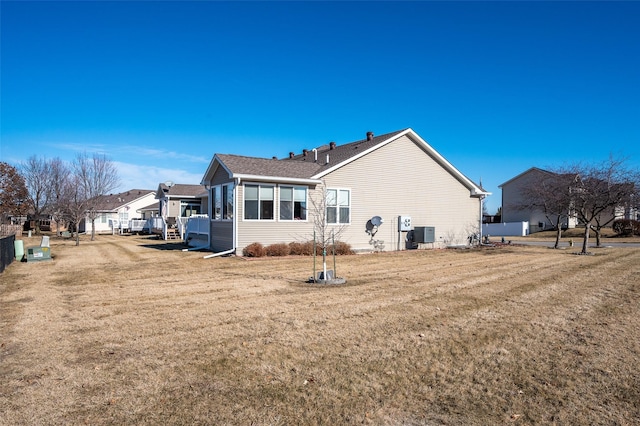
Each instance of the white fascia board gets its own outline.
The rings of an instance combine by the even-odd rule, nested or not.
[[[238,183],[245,181],[258,181],[262,182],[285,183],[299,184],[310,185],[315,185],[323,183],[318,179],[292,178],[288,177],[275,177],[271,176],[257,175],[236,174],[231,177],[238,179]]]
[[[436,161],[440,165],[469,188],[472,196],[482,197],[490,195],[492,193],[484,191],[456,168],[432,147],[416,133],[413,130],[409,129],[411,133],[422,145],[422,146]]]
[[[356,155],[341,163],[339,163],[332,167],[312,177],[313,178],[320,178],[333,171],[383,146],[408,134],[417,140],[418,140],[424,150],[428,152],[443,168],[456,177],[470,189],[472,196],[486,196],[491,195],[491,193],[484,191],[470,180],[443,157],[414,131],[410,127],[402,132]]]
[[[154,192],[148,192],[133,200],[126,204],[131,204],[140,200],[144,198],[150,194],[154,194]]]

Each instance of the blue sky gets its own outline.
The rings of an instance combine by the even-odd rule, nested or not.
[[[33,154],[72,160],[78,152],[104,152],[117,164],[123,181],[121,189],[156,188],[159,182],[198,183],[215,152],[266,157],[280,157],[334,141],[340,144],[364,138],[367,131],[380,134],[411,127],[464,174],[493,193],[486,204],[492,214],[501,203],[499,185],[532,166],[554,167],[577,161],[604,161],[611,155],[627,158],[632,168],[640,165],[640,2],[69,2],[0,2],[1,29],[1,85],[0,160],[16,165]]]

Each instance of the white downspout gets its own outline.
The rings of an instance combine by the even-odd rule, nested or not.
[[[235,178],[235,185],[233,195],[234,199],[233,216],[233,237],[232,246],[234,251],[237,247],[238,235],[238,228],[237,224],[239,219],[237,214],[238,208],[238,192],[237,190],[241,182],[241,178]]]
[[[480,195],[479,210],[480,208],[479,215],[479,240],[478,244],[482,246],[482,236],[483,214],[483,205],[484,195]]]

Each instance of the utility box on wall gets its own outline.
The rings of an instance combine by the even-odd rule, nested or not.
[[[415,227],[414,232],[414,243],[435,243],[435,227]]]
[[[410,231],[411,229],[411,217],[409,216],[399,216],[398,219],[398,231]]]

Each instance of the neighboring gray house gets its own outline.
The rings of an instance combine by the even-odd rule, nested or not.
[[[198,214],[206,214],[206,199],[203,203],[202,198],[207,196],[207,191],[203,185],[193,184],[175,184],[171,182],[159,183],[155,197],[158,201],[158,209],[159,215],[166,220],[169,218],[184,218]]]
[[[533,167],[498,186],[502,189],[502,200],[501,219],[503,223],[524,222],[529,222],[529,228],[530,232],[536,232],[553,227],[542,210],[534,210],[524,209],[520,206],[524,203],[524,198],[522,194],[523,189],[536,184],[553,173],[534,167]]]
[[[502,189],[502,223],[529,221],[530,233],[546,230],[555,229],[557,215],[547,216],[542,209],[521,208],[524,203],[523,190],[539,184],[550,177],[557,176],[554,172],[547,171],[536,167],[533,167],[498,186]],[[631,201],[603,211],[598,217],[601,223],[610,223],[617,219],[631,219],[637,217],[638,211],[633,206]],[[580,224],[575,212],[568,211],[561,220],[562,228],[574,228]]]
[[[544,180],[554,175],[554,173],[535,167],[533,167],[498,186],[502,189],[502,223],[523,222],[528,221],[530,233],[554,229],[557,216],[547,217],[543,210],[539,209],[525,209],[521,207],[524,203],[523,194],[524,189],[538,184]],[[561,219],[563,228],[575,228],[577,221],[574,215],[567,213],[567,217]]]
[[[442,247],[467,243],[469,234],[478,232],[482,209],[482,199],[489,194],[462,174],[410,128],[379,136],[369,132],[365,139],[342,145],[332,143],[281,159],[270,159],[221,154],[215,154],[201,181],[208,189],[210,228],[208,246],[215,252],[234,250],[238,252],[255,241],[266,245],[275,243],[312,240],[314,230],[314,217],[324,211],[328,226],[342,229],[340,240],[350,244],[355,251],[372,250],[371,236],[367,231],[368,222],[377,215],[384,221],[374,238],[384,240],[384,251],[406,247],[409,228],[428,227],[434,232],[427,247]],[[313,208],[326,199],[326,211]]]

